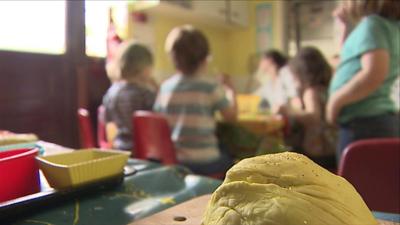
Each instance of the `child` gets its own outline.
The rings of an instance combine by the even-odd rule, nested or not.
[[[209,54],[209,46],[206,37],[198,30],[190,26],[182,26],[174,29],[170,32],[166,40],[166,50],[170,55],[177,71],[176,74],[164,82],[161,87],[154,109],[166,115],[172,130],[172,138],[175,144],[177,156],[180,163],[190,168],[193,172],[206,175],[224,172],[231,166],[232,162],[226,153],[219,151],[217,139],[215,135],[216,122],[214,116],[218,110],[226,120],[235,120],[237,112],[235,98],[235,93],[232,87],[224,80],[225,84],[222,86],[206,78],[207,61]],[[231,104],[225,95],[228,94],[231,101]]]
[[[304,151],[305,154],[315,159],[334,155],[334,137],[324,120],[324,111],[327,99],[327,89],[331,76],[332,71],[328,63],[318,49],[311,47],[306,47],[301,49],[300,49],[296,56],[290,61],[289,66],[294,76],[294,79],[298,86],[302,104],[303,105],[302,109],[294,111],[289,111],[284,108],[280,109],[281,113],[285,114],[296,123],[300,124],[304,128],[303,138],[296,148],[295,150]]]
[[[151,110],[155,100],[155,92],[151,88],[155,89],[154,84],[150,76],[153,63],[153,57],[149,50],[144,46],[135,42],[124,42],[119,48],[114,59],[107,68],[109,76],[113,78],[113,84],[108,90],[103,99],[103,104],[105,108],[105,121],[116,125],[117,133],[113,142],[113,147],[122,150],[131,150],[133,146],[132,139],[132,131],[131,121],[133,112],[137,110]]]
[[[400,1],[390,0],[360,0],[358,1],[343,1],[334,14],[342,28],[342,41],[341,60],[329,89],[330,94],[327,106],[327,120],[331,123],[338,123],[340,127],[338,153],[338,159],[345,148],[352,142],[363,139],[386,137],[400,137],[398,110],[390,96],[393,85],[400,72]],[[356,24],[355,28],[351,29]]]

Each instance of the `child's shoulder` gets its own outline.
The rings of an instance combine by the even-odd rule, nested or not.
[[[151,90],[141,85],[135,84],[136,83],[118,82],[120,83],[115,83],[110,87],[108,93],[107,91],[107,95],[111,98],[120,99],[126,99],[135,98],[139,96],[154,94]]]
[[[181,80],[181,76],[179,74],[175,74],[171,76],[167,79],[162,82],[161,86],[163,86],[176,83],[179,82],[180,78]]]
[[[192,89],[196,90],[209,92],[214,90],[217,86],[216,80],[211,78],[213,77],[199,76],[191,77],[187,77],[177,74],[164,81],[161,86],[161,90],[176,90],[183,89],[188,90]]]
[[[160,86],[160,91],[163,92],[169,89],[171,89],[178,85],[179,82],[181,78],[180,77],[178,74],[174,74],[176,75],[173,75],[167,79],[162,82]]]
[[[201,76],[197,77],[197,81],[201,83],[203,83],[207,85],[215,86],[218,85],[216,81],[215,77],[207,76],[203,75],[205,76]]]

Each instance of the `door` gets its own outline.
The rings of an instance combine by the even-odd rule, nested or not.
[[[1,9],[12,11],[8,19],[2,26],[0,41],[0,129],[21,133],[35,133],[43,140],[71,147],[78,147],[76,109],[76,69],[82,54],[80,49],[84,48],[84,23],[83,16],[84,10],[82,2],[63,2],[59,3],[39,2],[33,2],[31,6],[26,6],[27,2],[0,3]],[[60,31],[59,25],[63,33],[51,33],[51,31]],[[45,15],[49,12],[55,13],[59,15]],[[45,21],[52,17],[51,23]],[[38,22],[44,23],[38,26]]]
[[[67,75],[64,62],[65,57],[59,56],[10,52],[0,51],[0,104],[0,129],[5,129],[20,133],[33,133],[38,134],[40,138],[49,141],[66,145],[68,141],[64,139],[61,134],[65,132],[65,123],[66,121],[65,116],[68,112],[65,99],[68,95],[69,86],[64,81]]]

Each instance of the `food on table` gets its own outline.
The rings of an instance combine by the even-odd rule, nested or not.
[[[348,224],[355,225],[372,225],[377,224],[370,211],[353,186],[343,178],[335,175],[324,169],[303,155],[286,152],[275,154],[260,156],[242,160],[228,171],[226,179],[220,187],[214,192],[206,210],[203,220],[203,225],[238,225],[242,224],[261,225],[275,224],[296,225],[300,224],[315,225],[323,224],[328,225]]]
[[[17,134],[7,131],[0,131],[0,146],[6,145],[10,145],[24,143],[33,142],[38,141],[38,137],[36,135],[32,134]]]

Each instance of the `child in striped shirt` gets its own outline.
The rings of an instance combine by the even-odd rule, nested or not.
[[[171,31],[166,40],[166,50],[170,55],[177,71],[178,72],[162,84],[154,107],[154,110],[166,115],[171,127],[172,135],[172,139],[176,148],[177,157],[180,163],[190,168],[193,172],[206,175],[221,172],[225,172],[232,164],[231,158],[225,153],[220,151],[218,141],[215,134],[216,122],[214,117],[216,112],[220,112],[222,116],[225,120],[235,120],[237,112],[234,89],[226,81],[222,85],[206,77],[207,59],[209,55],[209,46],[206,37],[198,30],[190,26],[184,26],[175,28]],[[233,101],[228,101],[229,97]]]

